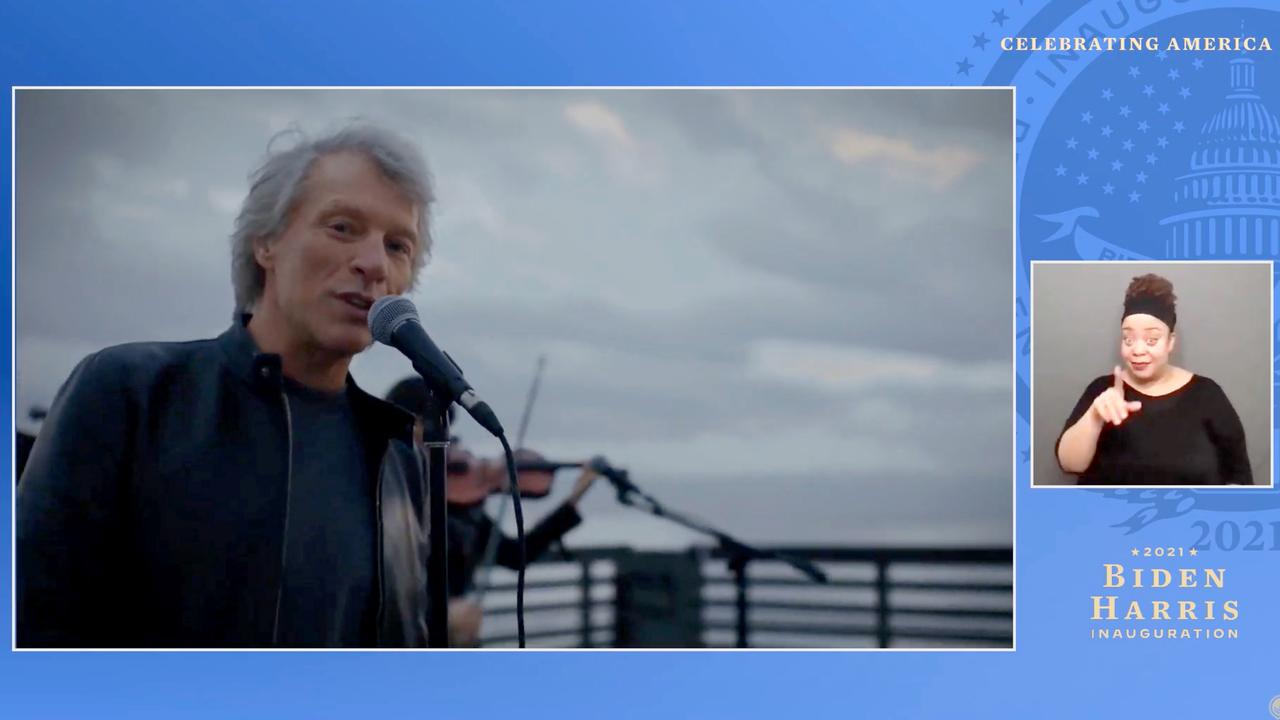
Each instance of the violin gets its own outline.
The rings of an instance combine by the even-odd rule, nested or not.
[[[491,494],[508,492],[508,476],[504,458],[485,459],[477,457],[464,448],[452,445],[448,450],[446,465],[447,490],[446,497],[448,504],[459,507],[471,507],[484,502]],[[518,489],[522,498],[543,498],[549,494],[557,469],[583,467],[584,462],[550,462],[538,452],[521,448],[513,453],[516,464]]]

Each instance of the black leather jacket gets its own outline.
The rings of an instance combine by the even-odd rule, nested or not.
[[[247,316],[217,339],[180,343],[139,343],[108,348],[83,360],[58,394],[33,448],[18,489],[16,508],[16,624],[18,646],[123,647],[273,647],[282,575],[282,553],[291,467],[291,421],[282,385],[279,355],[259,354],[244,324]],[[425,647],[427,536],[422,463],[413,448],[411,415],[360,390],[348,376],[352,408],[364,432],[378,519],[377,618],[372,642],[380,647]]]

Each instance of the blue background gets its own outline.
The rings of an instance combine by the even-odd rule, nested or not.
[[[347,717],[400,713],[593,715],[770,716],[814,711],[844,717],[1168,717],[1263,718],[1280,682],[1270,660],[1280,626],[1274,593],[1278,557],[1270,524],[1280,519],[1278,493],[1105,493],[1028,488],[1028,389],[1021,381],[1010,425],[1017,429],[1017,651],[954,653],[179,653],[0,653],[0,697],[8,716]],[[8,85],[1019,85],[1019,112],[1028,118],[1018,146],[1020,252],[1010,261],[1023,301],[1028,260],[1073,255],[1042,240],[1053,228],[1034,216],[1088,206],[1097,210],[1088,231],[1126,247],[1121,238],[1144,238],[1165,210],[1154,203],[1130,208],[1081,185],[1064,189],[1051,167],[1085,161],[1062,148],[1081,112],[1108,112],[1095,95],[1113,83],[1152,123],[1170,121],[1136,87],[1120,88],[1131,64],[1160,83],[1166,97],[1180,89],[1166,72],[1176,61],[1190,79],[1191,55],[1161,60],[1147,53],[1081,59],[1053,88],[1034,78],[1045,57],[999,52],[999,37],[1015,34],[1078,34],[1074,14],[1098,24],[1102,7],[1128,9],[1123,33],[1182,34],[1201,27],[1225,34],[1280,36],[1280,15],[1260,3],[1124,1],[1102,3],[993,0],[984,3],[710,2],[592,3],[468,3],[466,8],[386,1],[374,8],[329,2],[139,4],[9,3],[0,11],[0,71]],[[1227,588],[1216,597],[1240,599],[1239,641],[1106,641],[1089,640],[1089,595],[1101,593],[1102,562],[1129,562],[1129,548],[1197,542],[1197,521],[1230,541],[1229,525],[1267,528],[1261,550],[1211,539],[1201,566],[1227,567]],[[1204,54],[1204,72],[1177,110],[1193,130],[1221,104],[1225,55]],[[1183,138],[1161,155],[1152,182],[1171,182],[1195,142]],[[1014,301],[1010,314],[1019,378],[1027,377],[1025,302]],[[1270,53],[1258,56],[1260,88],[1280,87],[1280,65]],[[3,627],[12,627],[8,602],[0,604]],[[0,516],[9,524],[8,497]]]

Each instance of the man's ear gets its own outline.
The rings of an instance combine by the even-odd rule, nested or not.
[[[274,261],[274,243],[268,238],[264,236],[258,236],[253,242],[255,259],[258,265],[265,270],[271,268]]]

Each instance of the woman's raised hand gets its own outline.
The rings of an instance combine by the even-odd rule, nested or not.
[[[1120,367],[1116,366],[1113,370],[1114,384],[1096,397],[1091,406],[1091,410],[1104,424],[1109,423],[1118,426],[1128,419],[1129,415],[1140,410],[1142,406],[1141,401],[1124,401],[1124,383]]]

